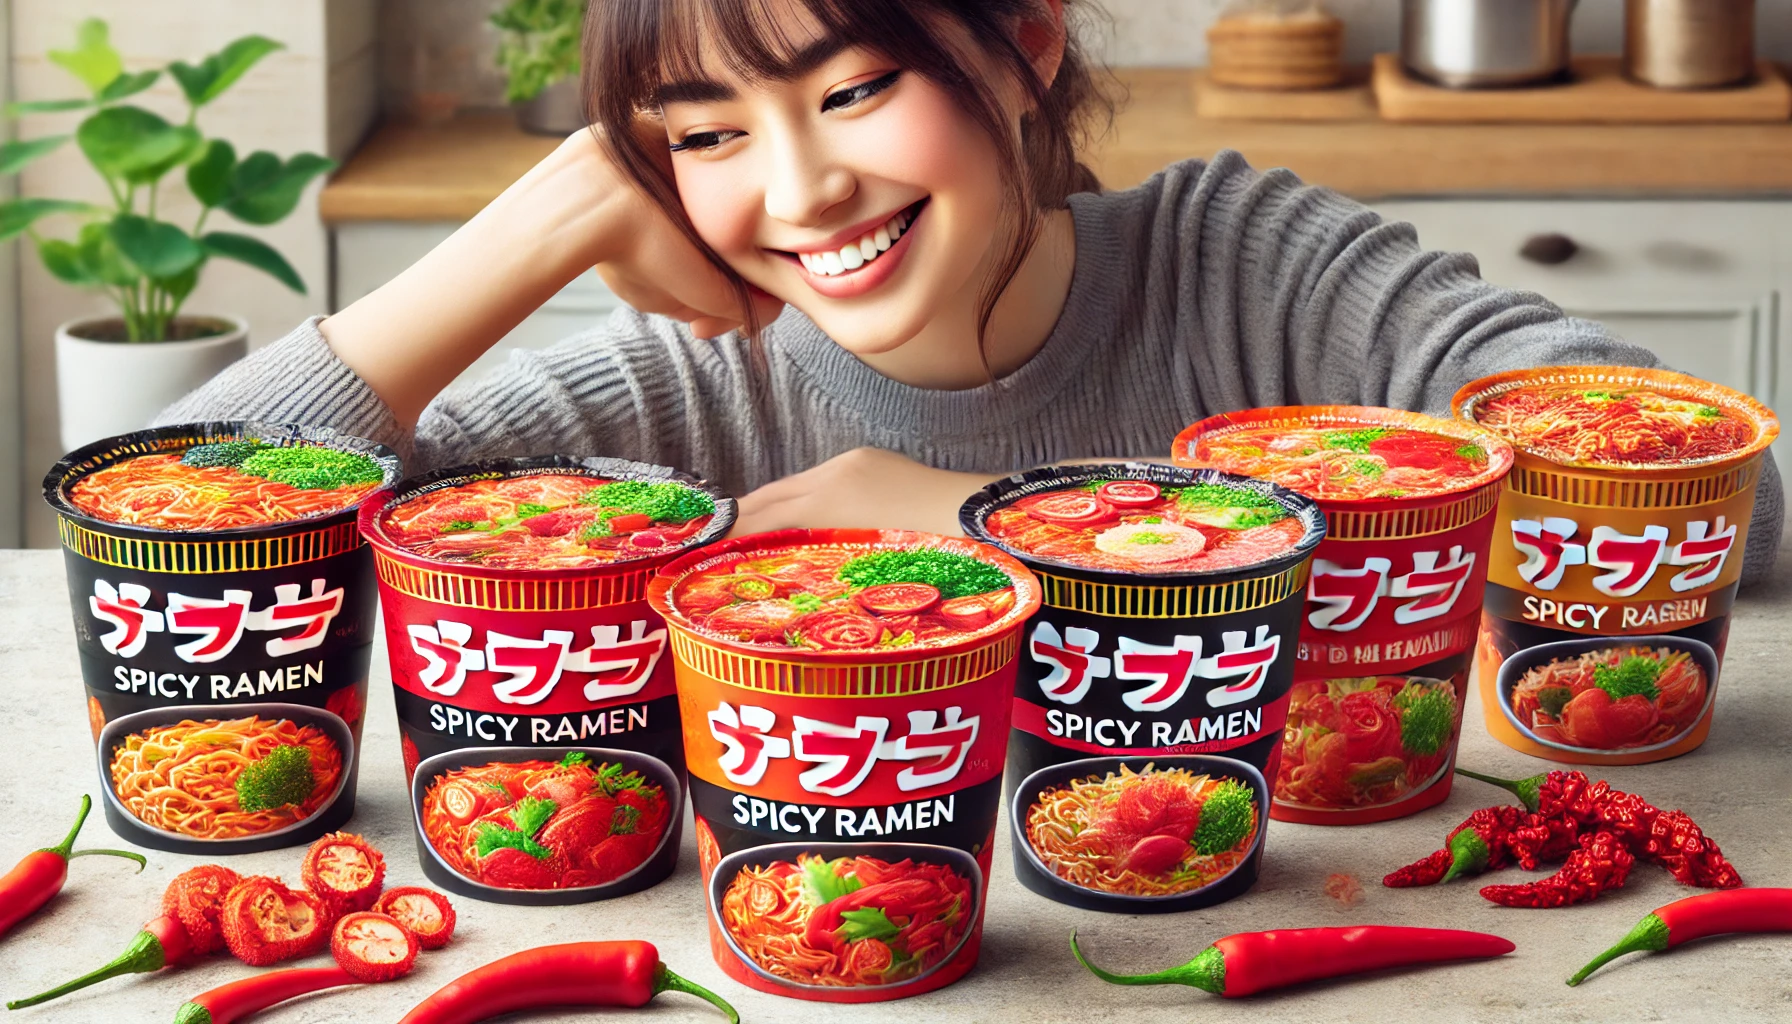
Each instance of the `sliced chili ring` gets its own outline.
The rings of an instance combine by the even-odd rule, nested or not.
[[[1114,510],[1093,493],[1079,490],[1068,490],[1041,495],[1025,503],[1023,509],[1028,515],[1039,520],[1057,525],[1070,526],[1089,525],[1105,521],[1114,517]]]
[[[1118,480],[1102,483],[1096,493],[1098,498],[1117,508],[1138,508],[1147,507],[1158,503],[1161,499],[1162,492],[1159,486],[1148,481]]]
[[[206,955],[224,950],[225,942],[220,920],[224,901],[230,890],[243,879],[238,873],[227,867],[215,864],[206,864],[194,867],[176,876],[164,890],[162,905],[163,914],[177,918],[186,929],[196,953]]]
[[[446,784],[441,788],[439,806],[452,822],[460,827],[470,825],[483,811],[483,802],[469,783],[457,780]]]
[[[423,887],[407,886],[386,890],[374,904],[374,911],[392,916],[417,936],[421,947],[426,950],[438,949],[448,944],[452,936],[456,921],[456,912],[447,897],[441,893]]]
[[[812,613],[799,620],[790,628],[807,644],[824,649],[862,649],[876,646],[885,636],[885,625],[874,618],[859,613],[827,610]]]
[[[929,610],[940,601],[942,594],[936,587],[923,583],[889,583],[869,587],[857,594],[857,601],[864,608],[874,614],[892,616],[921,614]]]
[[[309,891],[290,889],[273,877],[253,876],[244,879],[231,889],[224,902],[220,917],[226,944],[232,954],[249,966],[265,966],[314,953],[328,944],[329,931],[326,925],[328,909],[323,898]]]
[[[403,976],[411,970],[421,947],[419,937],[397,919],[384,913],[362,911],[349,914],[341,918],[332,930],[330,949],[337,963],[346,973],[363,982],[384,982]]]
[[[361,836],[344,832],[336,832],[321,837],[309,848],[301,867],[301,877],[306,888],[324,898],[337,913],[365,910],[373,905],[383,886],[385,867],[383,855]]]

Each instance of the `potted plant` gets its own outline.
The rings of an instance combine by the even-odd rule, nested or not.
[[[520,128],[537,134],[567,135],[585,126],[579,78],[581,38],[586,0],[510,0],[489,19],[502,35],[496,55],[497,65],[508,74],[506,98],[514,107]]]
[[[87,86],[88,98],[17,103],[7,113],[91,110],[72,134],[0,143],[0,174],[13,174],[73,139],[108,188],[110,205],[30,196],[0,204],[0,242],[25,234],[51,274],[65,283],[107,295],[117,314],[71,321],[57,328],[56,346],[61,435],[66,448],[143,426],[162,408],[247,352],[247,326],[239,317],[182,314],[182,307],[211,258],[231,259],[262,270],[302,295],[306,286],[289,262],[266,243],[244,234],[207,228],[219,211],[249,226],[273,225],[293,212],[306,185],[336,165],[326,157],[304,152],[285,159],[263,150],[240,157],[229,142],[202,134],[197,114],[281,44],[258,35],[244,36],[196,64],[177,61],[160,69],[126,72],[101,19],[81,23],[74,48],[48,56]],[[189,109],[184,122],[171,122],[150,110],[122,102],[154,85],[165,71],[177,83]],[[165,178],[179,169],[200,209],[190,229],[163,219]],[[53,217],[75,220],[79,225],[68,238],[46,234],[41,223]]]

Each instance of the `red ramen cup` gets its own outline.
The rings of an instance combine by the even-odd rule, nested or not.
[[[731,978],[761,991],[827,1002],[871,1002],[916,995],[951,983],[971,969],[978,955],[1010,714],[1019,629],[1040,601],[1037,583],[1020,564],[992,548],[966,540],[895,530],[791,530],[736,538],[679,559],[654,578],[649,598],[671,627],[700,862],[709,901],[712,953]],[[877,924],[869,933],[849,924],[855,918]]]
[[[1757,401],[1733,390],[1670,371],[1613,367],[1546,367],[1500,374],[1469,383],[1453,398],[1456,414],[1506,437],[1519,451],[1509,487],[1500,500],[1478,653],[1480,688],[1489,731],[1499,740],[1528,754],[1576,764],[1638,764],[1676,756],[1700,746],[1710,729],[1720,668],[1764,454],[1779,432],[1777,418]]]
[[[1143,462],[1040,468],[999,480],[968,499],[959,512],[965,532],[1011,553],[1041,579],[1043,602],[1028,626],[1016,691],[1007,789],[1015,873],[1025,887],[1054,900],[1089,909],[1126,913],[1168,913],[1200,908],[1235,897],[1254,886],[1264,853],[1269,787],[1279,754],[1293,669],[1300,595],[1325,523],[1311,500],[1273,485],[1227,474]]]
[[[1299,651],[1271,817],[1310,824],[1359,824],[1398,818],[1438,804],[1448,797],[1485,581],[1495,507],[1514,458],[1511,448],[1491,433],[1469,425],[1398,410],[1352,406],[1302,406],[1253,409],[1217,415],[1190,426],[1176,438],[1172,457],[1181,465],[1211,467],[1270,480],[1316,499],[1327,520],[1327,535],[1316,552],[1301,621]]]
[[[57,514],[89,717],[98,752],[105,815],[114,832],[140,846],[204,856],[304,845],[352,816],[377,601],[370,554],[354,526],[358,501],[401,475],[398,457],[385,447],[324,428],[221,420],[154,428],[96,442],[65,456],[44,479],[44,497]]]
[[[374,548],[405,767],[413,798],[419,856],[431,881],[457,893],[488,901],[532,905],[569,904],[626,895],[659,882],[676,867],[683,808],[682,735],[664,622],[646,601],[649,579],[676,555],[721,537],[734,523],[734,502],[715,487],[677,471],[614,459],[543,456],[495,460],[431,472],[376,495],[363,506],[359,526]]]

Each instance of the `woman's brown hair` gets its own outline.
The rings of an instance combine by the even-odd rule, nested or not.
[[[1066,10],[1067,36],[1062,60],[1049,86],[1041,82],[1016,33],[1023,20],[1040,18],[1055,0],[590,0],[584,34],[584,88],[587,117],[612,157],[734,285],[750,317],[749,287],[698,235],[685,214],[662,150],[640,130],[643,116],[657,114],[659,88],[667,81],[705,78],[698,50],[748,82],[793,77],[803,41],[791,39],[780,22],[780,13],[805,10],[826,36],[844,45],[869,48],[948,91],[995,144],[1005,191],[1002,227],[1009,242],[980,295],[978,329],[980,340],[1002,292],[1017,274],[1041,228],[1041,212],[1062,207],[1068,194],[1099,189],[1095,176],[1077,160],[1077,147],[1096,129],[1104,130],[1113,112],[1069,25],[1074,11]],[[1028,101],[1018,141],[1011,134],[994,83],[981,78],[974,55],[956,51],[949,39],[956,34],[1027,91]]]

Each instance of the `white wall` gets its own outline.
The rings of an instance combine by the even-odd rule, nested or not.
[[[179,60],[195,61],[241,35],[256,32],[285,43],[287,49],[270,56],[199,115],[202,130],[230,140],[240,154],[263,148],[284,156],[303,150],[345,157],[357,143],[376,112],[375,0],[11,0],[14,87],[20,99],[40,99],[76,95],[80,85],[44,56],[49,49],[69,46],[79,20],[94,15],[110,22],[112,40],[131,71]],[[290,219],[266,229],[240,225],[221,213],[207,224],[260,236],[284,254],[308,285],[309,295],[297,295],[264,274],[225,260],[210,264],[185,310],[238,314],[250,321],[252,344],[275,340],[308,315],[326,310],[329,291],[328,235],[317,215],[315,184]],[[21,253],[25,465],[27,542],[39,546],[55,543],[52,518],[33,494],[36,479],[62,454],[57,439],[52,333],[59,322],[107,309],[102,297],[70,289],[51,278],[31,252]],[[22,194],[105,201],[105,188],[72,144],[27,169],[21,180]],[[185,117],[185,105],[174,82],[165,79],[133,100],[168,117]],[[197,211],[178,174],[171,175],[159,213],[177,222],[190,224]],[[28,138],[73,130],[80,114],[32,115],[23,120],[20,133]],[[66,233],[66,223],[48,229]]]

